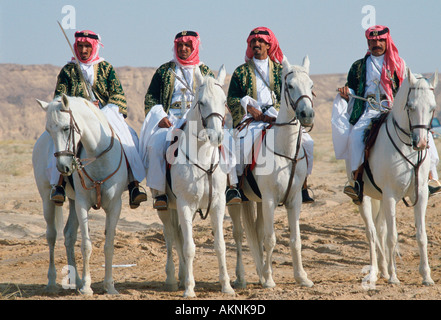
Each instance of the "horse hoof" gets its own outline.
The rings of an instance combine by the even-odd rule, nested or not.
[[[112,295],[119,295],[119,292],[114,288],[110,288],[112,289],[106,289],[107,294]]]
[[[81,295],[88,296],[94,295],[93,294],[93,290],[90,288],[81,288],[79,291]]]
[[[183,295],[184,298],[195,298],[196,296],[193,290],[186,290]]]
[[[274,288],[276,285],[274,281],[272,280],[270,281],[266,281],[263,285],[264,288]]]
[[[306,280],[302,280],[298,282],[299,285],[303,287],[313,287],[314,284],[313,281],[312,281],[308,279],[304,279]]]
[[[58,293],[58,287],[55,285],[47,285],[44,290],[44,293],[47,294],[52,295]]]
[[[174,283],[167,284],[166,282],[165,286],[165,290],[168,292],[174,292],[178,290],[178,284],[176,283],[172,284]]]
[[[235,292],[233,288],[230,286],[227,287],[222,289],[222,293],[227,295],[234,296],[235,296]]]
[[[399,282],[398,278],[394,277],[391,277],[388,281],[389,284],[394,285],[400,285],[400,280]]]
[[[435,284],[433,280],[431,279],[426,279],[428,280],[423,280],[422,284],[425,286],[433,286]]]
[[[246,289],[247,284],[246,281],[242,280],[244,281],[235,280],[237,281],[234,281],[233,286],[234,288],[239,289]]]

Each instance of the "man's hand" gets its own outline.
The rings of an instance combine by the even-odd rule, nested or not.
[[[341,96],[341,97],[347,101],[349,100],[349,90],[348,86],[343,86],[345,87],[339,88],[337,89]]]
[[[247,107],[247,112],[257,121],[262,121],[263,117],[263,113],[255,108],[249,105]]]
[[[99,102],[97,99],[96,101],[92,101],[92,102],[95,106],[99,108]]]
[[[168,128],[172,126],[172,124],[169,120],[168,117],[163,117],[165,118],[162,118],[158,124],[158,127],[161,128]]]

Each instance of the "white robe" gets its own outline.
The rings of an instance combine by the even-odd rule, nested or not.
[[[262,112],[261,108],[269,105],[273,105],[275,97],[274,94],[265,83],[269,83],[269,59],[261,60],[253,58],[253,61],[256,67],[260,71],[255,70],[256,81],[257,100],[249,96],[244,96],[240,101],[245,113],[242,121],[252,117],[247,112],[247,106],[249,105]],[[239,156],[235,155],[240,160],[236,168],[237,175],[241,176],[246,165],[251,164],[252,162],[252,148],[254,143],[260,139],[262,131],[268,124],[261,121],[253,121],[245,128],[242,131],[235,134],[236,140],[236,144],[240,149],[236,151]],[[313,140],[311,136],[303,130],[302,137],[302,145],[305,151],[307,160],[307,175],[312,174],[313,162]],[[271,107],[264,112],[265,115],[276,118],[279,112],[273,107]],[[266,79],[263,81],[261,74]]]
[[[360,164],[364,161],[364,144],[363,139],[361,145],[354,148],[353,141],[356,139],[350,137],[356,134],[353,130],[355,126],[351,125],[349,121],[354,101],[354,98],[350,98],[349,103],[341,97],[339,92],[334,99],[331,119],[332,135],[335,156],[337,160],[345,160],[350,163],[351,169],[353,171],[357,169]],[[428,138],[429,150],[428,148],[431,163],[430,170],[432,177],[432,179],[438,181],[437,166],[439,162],[439,158],[435,143],[434,142],[432,133],[429,130]],[[362,124],[365,124],[368,119],[370,124],[369,111],[365,111],[363,115]],[[351,88],[349,93],[354,94],[353,90]],[[351,161],[355,161],[355,163],[351,163]],[[363,126],[360,125],[359,128]]]
[[[175,128],[179,128],[186,118],[186,112],[183,116],[181,109],[169,109],[169,115],[165,112],[162,105],[155,105],[149,112],[144,120],[140,135],[140,155],[146,171],[146,185],[154,190],[155,195],[165,194],[166,188],[166,160],[167,150],[173,137],[172,133]],[[224,129],[224,135],[222,144],[223,148],[223,153],[220,162],[220,168],[229,175],[229,180],[230,184],[237,184],[238,181],[235,169],[236,162],[235,153],[235,141],[231,137],[229,130]],[[193,88],[193,70],[189,67],[182,67],[183,75],[180,68],[177,66],[175,72],[181,79],[186,80],[189,87]],[[181,101],[182,97],[181,89],[185,86],[178,80],[176,80],[172,99],[173,103]],[[168,117],[173,126],[169,128],[159,128],[158,123],[163,117]],[[193,100],[193,96],[186,92],[185,101],[190,102]]]
[[[134,179],[140,183],[145,177],[145,171],[139,153],[138,143],[139,143],[136,131],[128,125],[124,119],[123,115],[119,113],[119,107],[114,104],[108,104],[100,109],[107,118],[108,122],[120,139]],[[47,174],[51,185],[55,185],[58,184],[60,174],[56,167],[56,159],[51,151],[48,161]],[[80,64],[85,78],[92,86],[94,77],[94,70],[93,65]],[[55,147],[51,144],[51,150]]]

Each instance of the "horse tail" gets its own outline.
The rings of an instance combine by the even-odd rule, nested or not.
[[[242,203],[243,222],[248,244],[252,255],[256,265],[256,270],[260,280],[263,284],[263,268],[264,264],[263,255],[263,249],[262,240],[263,234],[261,217],[261,211],[259,216],[259,212],[255,214],[254,201],[247,201]]]

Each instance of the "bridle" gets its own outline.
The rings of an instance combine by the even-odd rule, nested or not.
[[[207,208],[205,215],[203,214],[201,209],[199,209],[195,212],[199,212],[201,219],[205,220],[207,217],[210,210],[212,201],[213,185],[212,181],[213,179],[213,174],[219,165],[219,162],[215,164],[211,162],[209,169],[205,169],[196,163],[191,160],[187,153],[180,149],[184,154],[188,161],[206,174],[208,179],[209,187],[208,203]],[[215,112],[210,113],[207,117],[203,117],[201,110],[201,104],[198,99],[193,107],[194,108],[198,107],[198,111],[200,116],[203,128],[206,129],[207,127],[207,120],[212,117],[218,118],[221,122],[223,127],[225,121],[225,117],[219,113]],[[214,83],[221,88],[223,87],[220,84]],[[216,149],[219,150],[219,148]],[[214,157],[214,152],[213,155]]]
[[[294,73],[294,71],[290,71],[285,75],[284,82],[284,98],[287,104],[291,107],[295,114],[294,118],[288,122],[284,123],[274,123],[274,125],[281,125],[296,124],[297,117],[296,113],[299,102],[303,99],[307,99],[311,102],[311,106],[313,109],[314,105],[312,98],[308,95],[305,94],[300,96],[294,101],[289,91],[287,83],[287,76]],[[312,130],[313,126],[312,124],[308,132]],[[315,96],[314,92],[312,92],[312,95]]]
[[[429,124],[424,124],[412,125],[410,118],[410,108],[408,103],[411,90],[435,90],[432,88],[425,88],[409,87],[406,103],[404,107],[407,112],[410,132],[405,132],[407,131],[400,127],[396,120],[392,116],[392,122],[397,136],[400,141],[405,145],[412,148],[412,143],[408,143],[402,140],[398,133],[398,129],[400,131],[410,138],[411,138],[411,132],[415,129],[425,129],[429,131],[431,127],[431,123],[434,116],[434,111],[432,111],[432,116],[431,120]],[[426,158],[427,154],[427,148],[424,149],[424,152],[420,150],[418,153],[417,162],[414,164],[411,160],[406,157],[393,140],[388,127],[388,123],[386,120],[386,131],[389,138],[392,144],[398,153],[414,168],[415,181],[415,192],[416,196],[414,204],[411,206],[415,206],[418,201],[418,191],[419,169],[422,164]],[[403,201],[407,207],[411,207],[403,197]]]
[[[221,115],[220,113],[214,112],[210,113],[208,116],[204,117],[203,116],[201,110],[201,104],[199,100],[197,100],[194,106],[194,108],[198,107],[198,111],[201,118],[201,121],[204,129],[208,128],[207,127],[207,120],[212,117],[216,117],[220,119],[222,124],[223,125],[225,121],[225,116]],[[221,88],[223,87],[219,84],[215,83],[215,85],[219,86]]]
[[[288,198],[292,185],[295,173],[296,166],[299,161],[305,158],[305,155],[299,158],[298,157],[301,144],[302,134],[302,126],[300,126],[297,139],[296,146],[296,151],[294,157],[290,157],[276,152],[272,150],[273,153],[278,156],[286,159],[291,161],[292,166],[288,182],[288,186],[283,199],[281,203],[279,204],[280,206],[285,204]],[[288,75],[294,73],[292,70],[285,75],[284,92],[284,96],[286,103],[290,105],[293,110],[295,114],[294,118],[288,122],[284,123],[278,123],[274,122],[273,125],[279,126],[290,125],[296,125],[298,120],[297,117],[296,112],[299,102],[303,99],[308,99],[311,103],[312,108],[313,106],[313,102],[312,98],[308,95],[302,95],[294,101],[291,96],[288,89],[287,83],[287,79]],[[312,131],[313,125],[310,129],[308,132]],[[314,92],[311,93],[315,96]]]
[[[101,185],[115,175],[121,167],[123,156],[123,150],[121,142],[118,136],[117,137],[120,142],[121,152],[118,166],[114,172],[113,172],[103,180],[95,180],[90,177],[85,168],[85,167],[98,159],[110,151],[113,147],[115,134],[113,128],[109,125],[111,132],[111,140],[109,146],[97,156],[90,158],[79,159],[77,154],[79,150],[75,141],[75,132],[81,136],[81,131],[72,113],[71,109],[66,110],[60,110],[60,112],[68,113],[70,118],[69,133],[65,150],[53,153],[56,158],[63,156],[71,156],[73,159],[73,166],[78,172],[83,188],[87,190],[96,189],[97,195],[97,203],[92,207],[95,209],[101,208]],[[83,171],[85,175],[92,183],[92,187],[87,187],[84,180]],[[84,164],[82,163],[88,161]]]

